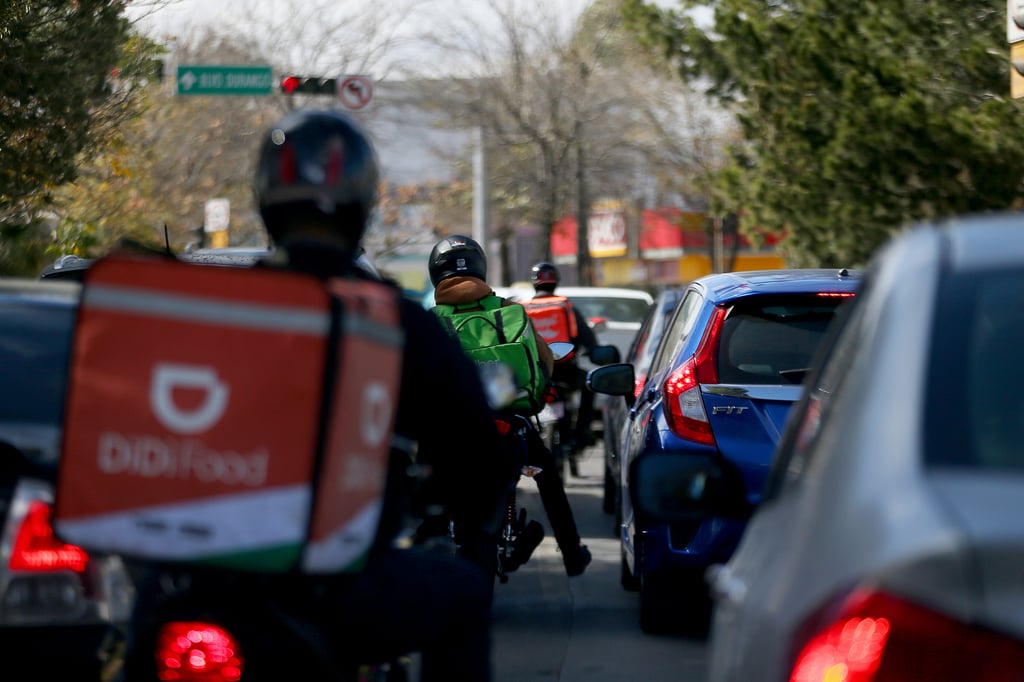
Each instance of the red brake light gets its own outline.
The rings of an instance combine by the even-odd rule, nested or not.
[[[717,383],[716,351],[721,328],[728,310],[721,308],[716,308],[694,355],[668,376],[664,385],[665,401],[669,426],[678,437],[711,446],[716,444],[703,403],[700,387],[700,383]]]
[[[244,665],[244,660],[236,639],[225,629],[211,623],[199,622],[175,621],[162,626],[157,638],[155,651],[158,679],[163,680],[173,680],[185,682],[237,682],[241,678]]]
[[[10,570],[33,571],[47,571],[70,570],[80,573],[84,573],[88,560],[88,554],[78,546],[65,543],[55,537],[51,521],[51,509],[49,504],[38,499],[29,503],[28,509],[16,536],[9,561]]]
[[[845,602],[836,616],[814,632],[800,652],[790,678],[790,682],[895,682],[918,679],[933,682],[951,682],[970,679],[1003,682],[1019,679],[1019,672],[1024,666],[1024,644],[999,634],[968,625],[931,610],[883,593],[859,592]]]
[[[509,422],[502,419],[495,419],[495,424],[498,431],[500,435],[504,436],[508,434],[511,429],[511,425]]]
[[[640,374],[635,377],[634,386],[634,398],[639,399],[641,393],[645,385],[646,381],[646,374]]]
[[[819,292],[816,294],[818,297],[835,298],[851,298],[856,296],[856,292]]]
[[[713,446],[715,441],[702,401],[700,389],[696,377],[695,360],[691,358],[668,377],[665,383],[665,401],[669,425],[672,431],[681,438]]]

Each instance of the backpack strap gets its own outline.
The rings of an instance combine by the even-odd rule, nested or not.
[[[439,315],[438,317],[442,322],[445,326],[449,334],[453,337],[459,336],[450,315]]]
[[[504,323],[501,310],[499,309],[494,311],[495,329],[499,339],[499,343],[504,344],[509,342],[505,332]]]

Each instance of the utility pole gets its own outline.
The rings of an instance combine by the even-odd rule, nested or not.
[[[486,168],[485,138],[482,126],[477,126],[473,132],[474,149],[472,162],[473,168],[473,184],[472,237],[479,243],[486,253],[489,266],[488,273],[493,285],[504,285],[500,280],[503,268],[495,267],[502,261],[500,252],[492,247],[488,225],[489,204],[488,200],[489,190]]]
[[[577,262],[578,282],[579,286],[592,286],[594,281],[593,272],[593,265],[589,248],[589,202],[587,197],[585,171],[584,146],[582,139],[582,121],[576,120],[576,165],[577,199],[576,215],[577,229]]]
[[[721,217],[716,216],[712,219],[713,233],[712,255],[713,253],[712,272],[719,273],[725,272],[724,257],[724,245],[723,222]]]

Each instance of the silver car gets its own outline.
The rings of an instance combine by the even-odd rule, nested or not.
[[[625,357],[654,299],[644,290],[616,287],[572,286],[557,286],[555,294],[569,298],[591,325],[600,345],[612,345],[618,348],[620,357]],[[525,300],[534,297],[533,288],[510,287],[495,289],[496,293],[513,300]],[[594,366],[584,363],[589,369]]]
[[[856,303],[834,324],[803,398],[790,415],[763,499],[731,560],[708,571],[716,608],[709,640],[710,678],[713,682],[854,681],[1024,680],[1024,278],[1024,214],[965,218],[908,230],[876,253]],[[721,504],[735,483],[727,475],[669,498],[677,513],[687,506]]]

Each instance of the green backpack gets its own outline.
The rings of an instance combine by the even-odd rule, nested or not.
[[[544,394],[547,388],[548,378],[540,359],[532,326],[524,308],[520,305],[503,306],[503,299],[495,295],[490,295],[477,302],[457,306],[438,304],[432,309],[451,335],[458,339],[464,352],[478,364],[503,362],[512,368],[519,397],[506,409],[529,416],[538,413],[544,406]]]

